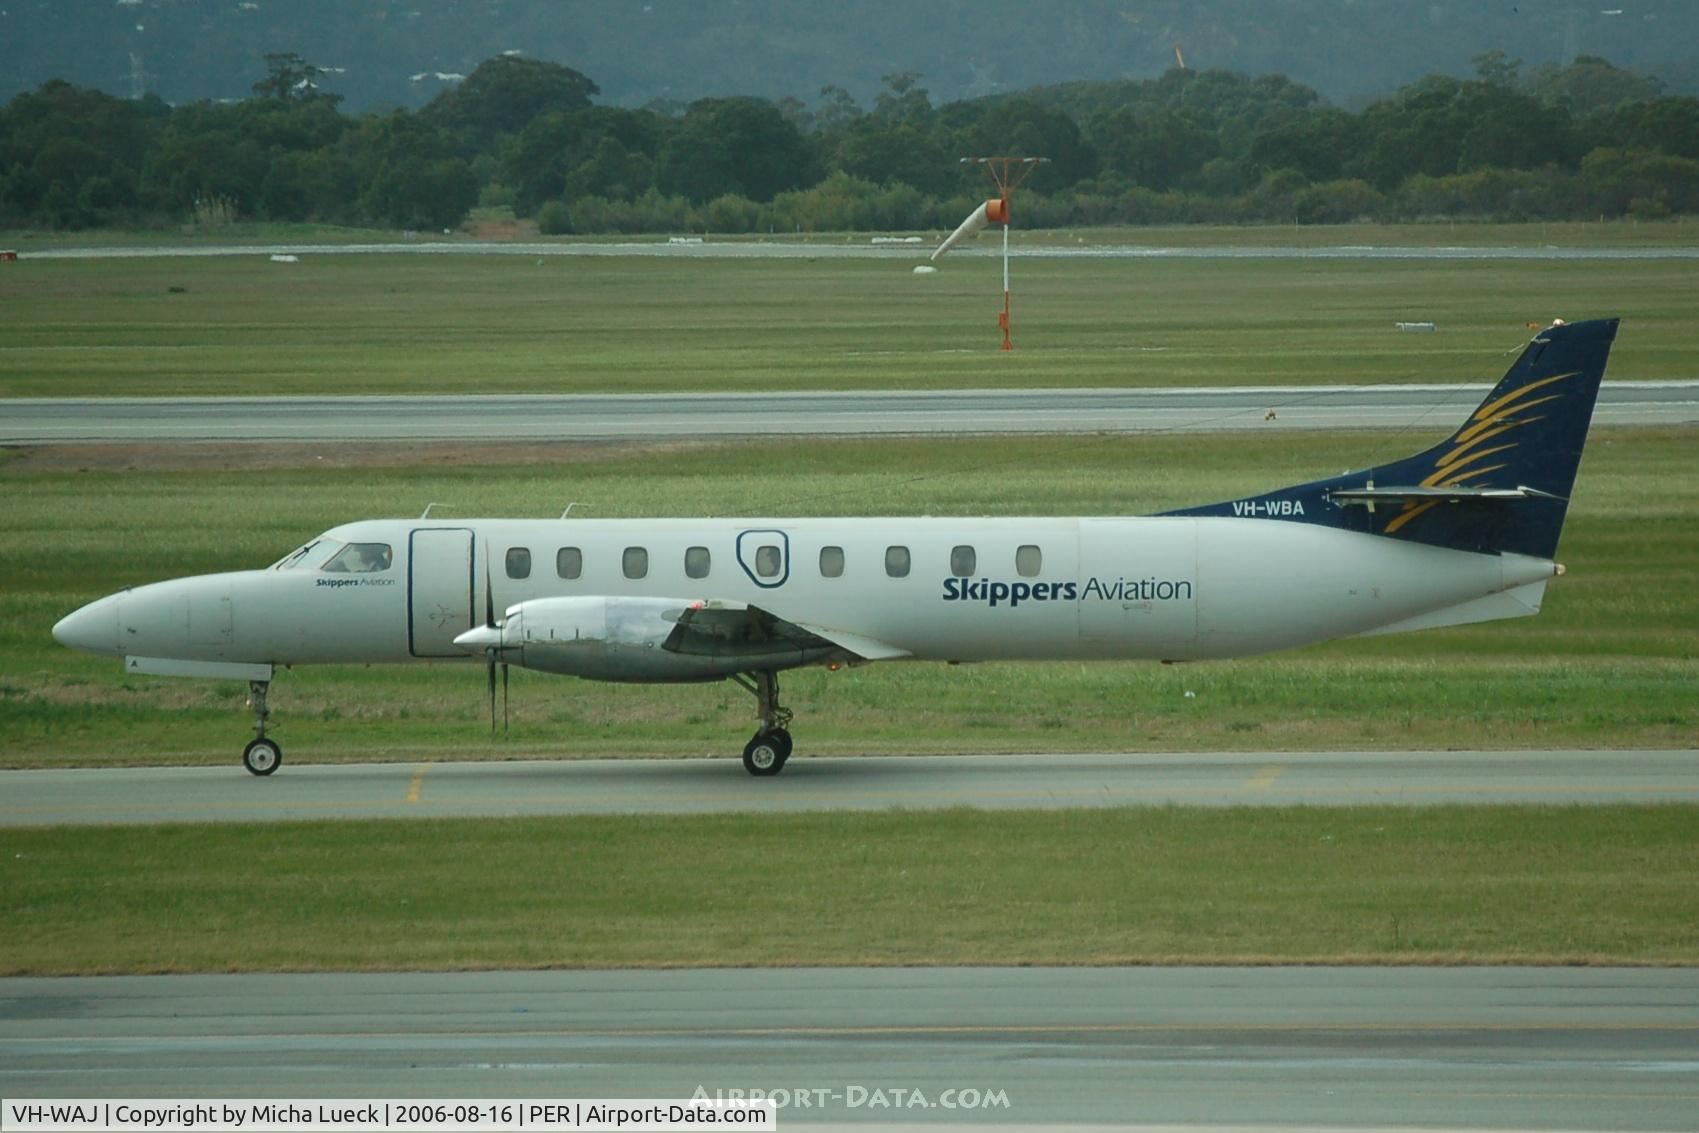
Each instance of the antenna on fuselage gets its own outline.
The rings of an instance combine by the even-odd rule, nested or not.
[[[436,501],[427,504],[419,519],[422,520],[429,518],[432,509],[439,505]],[[440,505],[442,506],[454,506],[452,505]]]

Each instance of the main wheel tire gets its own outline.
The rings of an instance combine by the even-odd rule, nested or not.
[[[749,774],[757,776],[775,776],[783,767],[788,748],[776,741],[767,733],[757,733],[746,746],[743,752],[743,763]]]
[[[282,762],[282,754],[280,746],[273,741],[265,738],[256,738],[247,745],[243,753],[243,764],[250,773],[257,776],[267,776],[273,773]]]
[[[791,755],[793,747],[793,741],[789,732],[783,728],[776,728],[767,733],[767,738],[771,741],[778,744],[780,748],[779,761],[781,768]]]

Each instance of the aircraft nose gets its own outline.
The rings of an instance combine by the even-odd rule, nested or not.
[[[84,606],[57,622],[51,631],[55,640],[64,646],[104,655],[118,655],[118,595],[113,595]]]

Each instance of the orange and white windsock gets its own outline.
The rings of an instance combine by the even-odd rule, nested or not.
[[[986,201],[977,207],[932,254],[930,259],[936,261],[961,241],[981,231],[991,222],[1008,224],[1008,209],[1006,199],[999,198]]]

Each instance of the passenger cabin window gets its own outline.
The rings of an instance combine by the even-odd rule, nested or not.
[[[376,573],[388,570],[392,562],[392,551],[390,545],[379,543],[350,543],[329,560],[322,569],[328,572],[349,573]]]
[[[532,569],[531,554],[529,548],[515,547],[507,550],[505,558],[506,573],[508,578],[518,580],[528,578]]]
[[[966,545],[960,545],[951,549],[950,564],[951,573],[957,577],[970,577],[976,572],[976,552],[974,547]]]
[[[893,578],[902,578],[907,577],[910,571],[910,550],[905,546],[889,546],[885,554],[885,567],[887,575]]]
[[[1042,551],[1037,545],[1022,545],[1017,549],[1016,558],[1016,567],[1018,575],[1029,578],[1036,577],[1042,572]]]
[[[695,546],[686,549],[684,563],[686,576],[693,579],[700,579],[708,576],[711,568],[711,556],[708,548],[700,546]]]
[[[780,548],[774,545],[764,545],[757,548],[755,556],[755,569],[758,576],[764,578],[773,578],[780,574],[782,567],[782,559]]]
[[[819,556],[819,570],[822,577],[831,578],[837,578],[843,576],[845,561],[843,548],[839,546],[826,546],[821,548]]]
[[[641,547],[629,547],[624,550],[622,557],[622,567],[625,578],[634,580],[645,578],[648,572],[648,553],[646,549]]]
[[[557,550],[556,561],[557,576],[562,579],[578,579],[582,573],[582,553],[580,548],[574,547],[564,547]]]

